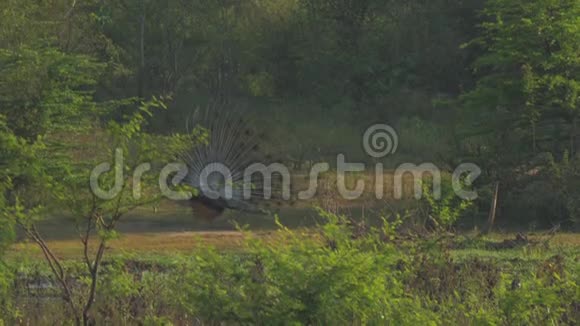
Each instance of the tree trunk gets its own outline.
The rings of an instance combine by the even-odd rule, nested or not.
[[[576,117],[573,117],[572,120],[572,125],[570,135],[570,158],[573,158],[575,155],[575,147],[576,147],[575,143],[577,124]]]
[[[535,122],[532,122],[532,141],[533,153],[535,156],[536,152],[537,143],[536,136],[536,126]]]
[[[146,20],[145,14],[144,1],[142,1],[142,12],[140,18],[140,58],[138,78],[138,85],[137,96],[142,99],[144,95],[144,89],[145,67],[145,60],[144,45],[145,23],[145,18]]]

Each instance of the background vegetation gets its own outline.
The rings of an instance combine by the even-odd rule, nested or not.
[[[556,228],[577,229],[580,216],[580,143],[578,136],[580,77],[580,0],[247,0],[165,0],[56,0],[38,1],[0,0],[0,323],[58,323],[66,320],[80,325],[98,322],[160,324],[172,322],[304,323],[417,324],[574,324],[578,317],[577,253],[546,251],[526,262],[452,257],[457,241],[442,246],[425,240],[398,243],[392,230],[400,221],[417,236],[416,224],[439,235],[466,225],[481,225],[498,184],[497,223],[522,230]],[[449,172],[461,162],[476,162],[484,171],[475,186],[481,195],[476,202],[465,203],[446,194],[440,203],[427,196],[424,201],[390,210],[385,228],[354,235],[342,217],[332,214],[332,200],[320,199],[327,222],[315,231],[321,234],[305,241],[289,231],[279,246],[249,239],[238,253],[219,253],[209,250],[185,256],[165,265],[138,268],[145,274],[135,277],[126,258],[102,259],[108,247],[118,236],[118,222],[138,207],[159,204],[154,177],[144,181],[143,196],[136,201],[125,187],[114,201],[99,200],[86,186],[91,167],[113,159],[116,147],[131,153],[122,168],[130,172],[141,162],[151,162],[155,172],[186,146],[206,141],[203,130],[187,134],[185,123],[193,108],[216,102],[247,109],[247,116],[267,133],[266,149],[299,171],[316,161],[334,161],[337,153],[345,153],[350,161],[374,162],[360,148],[361,133],[372,123],[387,123],[397,128],[400,137],[399,152],[380,161],[391,168],[403,162],[433,162]],[[63,220],[79,234],[80,259],[69,260],[50,249],[38,222]],[[34,270],[28,263],[5,258],[17,236],[37,244],[47,264]],[[48,272],[48,289],[59,289],[59,300],[21,294],[17,280],[44,279]],[[57,321],[43,313],[54,307],[63,307]],[[472,239],[458,246],[496,248]],[[370,223],[376,227],[381,221],[377,212]],[[101,182],[112,185],[112,177]]]

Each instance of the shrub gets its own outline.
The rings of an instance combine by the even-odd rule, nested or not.
[[[437,199],[430,190],[433,187],[428,183],[423,183],[423,195],[422,200],[427,209],[426,211],[428,223],[435,224],[435,228],[440,228],[444,230],[449,230],[457,223],[460,218],[466,215],[473,207],[473,202],[471,201],[460,198],[454,191],[452,186],[451,177],[448,175],[443,175],[441,181],[441,197]]]
[[[305,235],[284,228],[280,230],[283,240],[275,244],[253,238],[248,234],[243,255],[231,254],[222,254],[210,249],[194,256],[193,261],[182,271],[185,275],[180,284],[183,290],[179,302],[188,313],[206,322],[238,322],[256,324],[369,324],[391,323],[396,324],[432,324],[437,320],[435,314],[422,308],[418,299],[407,296],[394,268],[399,256],[393,245],[382,241],[382,231],[374,227],[366,236],[353,239],[346,217],[323,213],[327,223],[321,226],[319,236]]]

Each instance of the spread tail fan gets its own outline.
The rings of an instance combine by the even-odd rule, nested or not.
[[[222,105],[213,105],[196,111],[188,125],[200,126],[206,129],[209,137],[207,144],[197,144],[182,154],[182,158],[188,167],[188,176],[184,181],[188,186],[197,190],[198,194],[190,202],[196,216],[201,216],[210,220],[220,216],[225,209],[240,210],[250,212],[266,212],[261,208],[267,205],[266,201],[269,194],[275,199],[278,195],[280,186],[279,175],[273,175],[270,179],[259,173],[252,174],[250,179],[245,173],[246,169],[254,163],[260,163],[267,167],[271,160],[263,151],[261,146],[264,136],[256,131],[248,119],[241,110]]]

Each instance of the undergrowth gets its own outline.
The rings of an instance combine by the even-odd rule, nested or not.
[[[452,248],[457,239],[442,241],[437,237],[400,241],[395,230],[401,221],[385,218],[382,226],[361,228],[346,217],[319,211],[324,221],[312,232],[291,230],[279,224],[277,242],[265,240],[246,230],[238,251],[221,251],[206,245],[187,255],[156,257],[117,256],[106,262],[98,292],[94,319],[100,324],[152,325],[282,324],[305,325],[315,324],[424,325],[574,325],[580,321],[580,301],[578,249],[555,250],[544,247],[526,247],[490,250],[483,240],[465,241],[460,249]],[[0,318],[5,325],[22,324],[48,325],[70,323],[72,315],[66,308],[46,266],[30,262],[0,265]],[[67,275],[73,279],[79,296],[88,284],[79,261],[70,260],[66,263]]]

